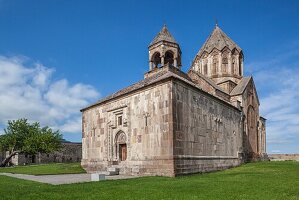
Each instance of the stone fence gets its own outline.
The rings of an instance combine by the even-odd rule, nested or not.
[[[299,154],[268,154],[269,159],[272,161],[277,161],[292,160],[299,161]]]

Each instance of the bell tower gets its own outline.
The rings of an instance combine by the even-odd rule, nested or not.
[[[162,67],[167,64],[176,68],[180,70],[181,66],[181,52],[180,48],[178,44],[174,38],[170,33],[167,28],[165,24],[162,29],[156,36],[150,44],[148,48],[149,50],[149,71],[152,71]]]

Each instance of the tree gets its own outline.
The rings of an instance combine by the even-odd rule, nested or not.
[[[4,129],[4,134],[0,136],[0,151],[9,152],[9,155],[1,162],[0,167],[4,167],[10,162],[11,158],[17,154],[23,153],[30,155],[34,155],[38,153],[50,153],[59,150],[61,147],[62,136],[58,130],[54,132],[51,128],[47,127],[40,127],[40,124],[38,122],[30,123],[25,119],[19,119],[17,120],[8,121],[7,129]]]

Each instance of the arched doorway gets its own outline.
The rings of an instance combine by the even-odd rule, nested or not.
[[[126,134],[122,131],[121,131],[117,133],[115,138],[116,152],[116,159],[119,161],[125,161],[127,158],[127,151]]]

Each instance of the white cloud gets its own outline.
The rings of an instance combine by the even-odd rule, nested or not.
[[[55,81],[51,80],[51,77],[54,72],[54,69],[46,67],[39,63],[32,63],[27,57],[10,57],[0,56],[0,127],[5,125],[8,119],[9,120],[21,118],[26,118],[32,121],[39,121],[43,125],[48,125],[54,128],[59,128],[61,132],[76,133],[81,132],[81,122],[80,118],[81,114],[79,110],[100,96],[94,87],[85,84],[79,83],[72,85],[65,79]]]
[[[279,150],[272,150],[271,153],[281,153],[281,151]]]
[[[279,148],[281,152],[299,152],[299,146],[294,144],[299,143],[299,83],[298,79],[299,69],[299,53],[298,48],[294,49],[294,45],[292,48],[284,49],[284,53],[279,53],[279,55],[275,55],[267,60],[248,64],[250,69],[256,69],[251,71],[254,75],[255,82],[259,91],[261,107],[260,108],[260,114],[266,118],[267,118],[267,139],[268,147],[270,147],[270,152],[275,152],[275,148]]]
[[[40,64],[36,64],[35,67],[36,65],[36,70],[34,70],[34,75],[33,82],[35,85],[40,87],[41,88],[46,87],[49,82],[49,78],[47,77],[50,77],[54,71],[55,70],[47,68]]]
[[[81,117],[76,117],[78,118],[75,118],[71,120],[66,121],[66,123],[62,126],[61,127],[61,131],[66,132],[73,133],[71,132],[76,132],[77,130],[81,130]]]

